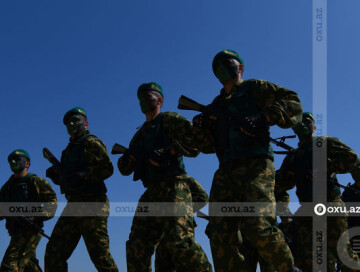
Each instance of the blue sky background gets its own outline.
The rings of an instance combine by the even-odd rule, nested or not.
[[[75,106],[83,106],[87,112],[91,132],[103,140],[109,149],[116,142],[127,146],[137,128],[144,120],[136,96],[137,87],[144,82],[157,81],[162,85],[165,94],[164,111],[176,111],[178,97],[183,94],[208,105],[222,87],[212,73],[211,64],[214,54],[223,49],[230,48],[238,51],[245,61],[244,78],[261,78],[278,84],[298,92],[305,111],[312,111],[312,1],[280,0],[184,1],[93,1],[14,1],[6,0],[0,2],[0,123],[1,133],[0,156],[0,185],[6,182],[11,173],[7,160],[8,154],[16,148],[25,148],[32,157],[31,171],[44,177],[49,164],[42,156],[42,148],[47,146],[58,158],[69,140],[62,118],[65,112]],[[359,86],[356,82],[360,60],[359,15],[360,2],[356,0],[328,0],[328,34],[328,98],[328,134],[339,138],[359,153],[358,101],[360,97]],[[130,230],[132,217],[109,217],[110,250],[121,272],[126,270],[125,244]],[[144,191],[141,182],[133,183],[131,177],[122,177],[116,168],[114,175],[106,181],[110,202],[136,202]],[[209,193],[213,174],[219,165],[214,155],[201,155],[196,158],[185,160],[188,173],[198,179]],[[69,271],[96,271],[89,258],[82,240],[69,261]],[[197,239],[211,259],[208,240],[204,233],[206,222],[198,218]],[[4,254],[9,241],[3,221],[0,225],[0,255]],[[42,265],[46,240],[42,239],[36,252]],[[292,135],[292,130],[283,130],[273,127],[272,136]],[[45,224],[45,232],[50,234],[58,218],[54,218]],[[350,181],[350,175],[342,175],[339,180],[345,185]],[[58,187],[54,186],[60,202],[65,200]],[[277,169],[281,164],[283,156],[276,156],[275,163]],[[182,110],[183,115],[190,119],[196,114]],[[110,156],[115,167],[118,157]],[[298,200],[292,193],[292,201]],[[288,141],[294,146],[297,141]]]

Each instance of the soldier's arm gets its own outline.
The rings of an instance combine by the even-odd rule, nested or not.
[[[328,164],[327,166],[330,173],[342,174],[343,173],[350,173],[354,171],[355,176],[359,168],[357,156],[355,152],[349,147],[337,138],[333,137],[326,137],[327,145]]]
[[[194,126],[194,141],[196,146],[199,151],[205,154],[211,154],[216,152],[215,145],[215,139],[213,133],[213,131],[209,128],[199,128]]]
[[[181,155],[189,157],[195,157],[200,153],[196,147],[193,136],[193,126],[191,122],[187,119],[179,114],[174,112],[169,112],[164,114],[162,121],[162,125],[164,130],[167,135],[171,140],[173,144],[172,148],[178,156],[182,156]]]
[[[290,201],[290,197],[287,191],[292,189],[296,186],[295,175],[295,166],[292,160],[292,154],[289,154],[284,160],[282,165],[280,169],[276,171],[275,182],[275,187],[274,191],[277,204],[277,210],[280,212],[284,212],[288,209],[288,205]]]
[[[7,194],[6,190],[6,186],[4,185],[3,185],[0,190],[0,204],[1,206],[1,203],[6,201],[6,198],[5,198]],[[6,218],[3,216],[2,216],[5,212],[2,208],[4,207],[0,206],[0,217],[0,221]]]
[[[87,167],[85,170],[85,182],[94,183],[102,181],[110,177],[113,173],[113,166],[110,160],[105,144],[99,139],[95,137],[89,136],[84,143],[84,151],[85,159],[87,163]]]
[[[302,106],[299,98],[296,92],[282,87],[267,81],[259,80],[251,80],[250,84],[253,84],[253,96],[259,109],[267,116],[268,121],[270,125],[277,125],[282,128],[291,128],[297,123],[301,121],[302,110]]]
[[[360,160],[358,157],[357,160],[356,164],[354,168],[351,172],[352,177],[354,181],[359,182],[360,180]]]
[[[135,166],[134,161],[130,156],[129,154],[125,154],[119,158],[117,164],[117,166],[121,174],[125,176],[128,176],[134,172]],[[132,148],[134,140],[134,137],[129,144],[129,149]]]
[[[57,208],[58,202],[56,195],[49,182],[42,178],[37,176],[34,176],[33,181],[34,183],[37,196],[39,203],[40,201],[43,205],[42,209],[38,212],[41,214],[43,221],[48,220],[54,217]]]
[[[206,205],[208,201],[209,200],[208,195],[200,183],[195,179],[191,177],[190,177],[188,182],[189,188],[191,192],[193,204],[193,211],[194,213],[198,211]]]

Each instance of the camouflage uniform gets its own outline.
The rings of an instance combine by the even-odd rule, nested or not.
[[[118,271],[117,267],[109,251],[109,239],[107,229],[107,221],[109,214],[109,203],[106,193],[106,188],[104,180],[111,176],[113,172],[113,167],[107,152],[105,144],[95,136],[90,134],[88,130],[85,130],[74,139],[70,138],[70,142],[67,147],[62,153],[61,162],[68,173],[74,173],[78,171],[85,171],[85,178],[73,184],[65,181],[65,196],[68,202],[54,228],[46,248],[45,259],[45,271],[52,272],[68,271],[67,262],[82,236],[91,259],[98,271]],[[52,178],[55,184],[60,184],[62,179],[59,175]],[[96,204],[95,206],[87,205],[86,202],[90,202]],[[71,206],[77,204],[77,202],[85,202],[77,206]],[[91,216],[85,216],[87,212],[91,213]],[[78,216],[73,216],[75,212]]]
[[[142,216],[138,209],[134,217],[129,238],[126,244],[127,260],[127,272],[151,271],[151,258],[157,245],[162,238],[169,253],[176,271],[212,271],[211,267],[205,254],[200,246],[194,239],[193,209],[191,191],[189,184],[194,180],[186,174],[182,160],[182,155],[191,156],[196,156],[199,152],[193,148],[192,137],[192,123],[176,113],[159,113],[154,119],[143,124],[130,143],[129,149],[145,154],[160,148],[174,148],[173,163],[171,167],[153,166],[146,157],[143,164],[141,178],[144,185],[147,189],[139,199],[139,207],[145,202],[167,202],[176,203],[177,211],[173,210],[174,216]],[[118,160],[118,168],[123,175],[130,175],[134,170],[134,161],[123,156]],[[160,215],[164,213],[161,207],[154,206],[152,211]]]
[[[357,157],[354,151],[352,150],[338,139],[333,137],[313,137],[313,138],[301,144],[295,152],[287,155],[281,167],[277,172],[275,190],[276,200],[286,206],[289,201],[289,196],[286,191],[291,189],[297,187],[296,193],[301,204],[313,201],[312,187],[313,171],[313,143],[320,141],[327,143],[327,171],[328,175],[327,188],[327,201],[340,207],[345,206],[340,197],[340,188],[333,182],[337,182],[336,176],[331,174],[348,173],[355,170]],[[295,260],[296,264],[304,271],[312,271],[312,257],[313,253],[312,248],[313,241],[312,228],[312,217],[301,216],[297,217],[298,229],[297,228],[298,245]],[[355,271],[343,265],[340,260],[336,249],[339,238],[347,229],[347,223],[346,216],[336,217],[332,216],[328,218],[327,227],[328,236],[327,245],[327,267],[328,271],[336,271],[335,266],[336,262],[341,267],[341,271]],[[347,244],[342,254],[347,255],[358,261],[358,257],[353,253],[348,240]],[[301,205],[295,216],[304,210],[305,206]]]
[[[173,264],[172,257],[169,251],[166,246],[166,241],[162,240],[156,248],[155,257],[155,272],[167,272],[174,271],[175,268]],[[198,211],[207,204],[208,200],[208,195],[204,189],[198,181],[193,178],[191,178],[188,185],[190,190],[193,203],[193,211],[194,213]],[[196,223],[194,218],[194,228],[196,227]]]
[[[15,178],[13,174],[8,181],[2,186],[0,193],[0,202],[28,202],[45,203],[42,211],[38,213],[40,217],[33,217],[32,220],[39,228],[43,228],[43,221],[51,219],[53,217],[57,207],[57,200],[56,195],[51,186],[47,181],[36,175],[29,173],[25,176],[20,178]],[[21,223],[20,219],[16,217],[6,217],[6,227],[11,237],[10,243],[6,251],[2,261],[0,271],[14,271],[18,272],[27,271],[41,271],[41,269],[36,258],[36,248],[42,236],[25,223]]]
[[[227,127],[224,134],[221,121],[214,124],[215,125],[199,128],[195,127],[195,135],[199,150],[204,153],[217,153],[220,165],[214,176],[209,200],[210,204],[210,216],[215,213],[211,203],[222,202],[257,202],[270,203],[274,216],[244,217],[225,217],[217,216],[211,217],[207,229],[210,240],[215,269],[219,272],[242,271],[254,271],[251,248],[254,248],[262,260],[280,271],[288,271],[293,265],[293,258],[289,249],[285,242],[282,232],[275,225],[275,207],[274,186],[275,170],[273,164],[273,153],[269,141],[269,126],[265,127],[267,134],[263,137],[255,137],[244,135],[235,124]],[[264,113],[270,118],[269,125],[277,125],[283,128],[293,127],[301,117],[302,106],[296,93],[266,81],[253,79],[242,81],[234,86],[228,96],[223,90],[220,95],[216,97],[210,106],[225,111],[229,114],[237,117],[236,119],[255,114]],[[243,240],[243,244],[239,246],[239,236],[238,229]],[[251,246],[245,248],[245,244]]]

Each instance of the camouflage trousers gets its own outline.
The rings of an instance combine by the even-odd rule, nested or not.
[[[272,160],[260,157],[251,157],[229,162],[220,166],[214,177],[210,194],[209,205],[210,220],[206,231],[210,239],[213,260],[216,272],[231,272],[256,271],[256,267],[257,259],[261,260],[262,266],[267,265],[277,271],[282,272],[287,272],[294,264],[293,258],[290,250],[285,241],[283,234],[275,225],[275,198],[274,193],[275,175],[275,171]],[[254,202],[267,204],[267,211],[266,216],[260,214],[257,216],[218,216],[218,202]]]
[[[69,209],[69,201],[63,212],[56,224],[51,235],[51,237],[46,247],[45,258],[45,272],[59,272],[68,271],[67,261],[75,249],[82,236],[88,252],[93,263],[98,271],[103,272],[117,272],[118,269],[109,250],[109,238],[107,228],[107,223],[109,208],[108,200],[106,196],[104,196],[103,202],[103,209],[107,215],[107,216],[94,216],[90,217],[84,216],[64,216],[64,214],[70,215]],[[103,210],[100,214],[104,214]]]
[[[36,248],[40,241],[41,235],[31,230],[23,230],[20,232],[22,233],[18,232],[11,237],[10,243],[6,251],[1,264],[0,271],[3,272],[40,272],[42,271],[40,267],[36,258]]]
[[[345,239],[345,243],[341,248],[340,252],[338,252],[337,247],[340,236],[347,231],[347,217],[339,217],[329,216],[327,219],[327,252],[326,250],[327,258],[327,272],[336,272],[336,263],[343,272],[359,271],[360,267],[360,262],[357,254],[353,252],[348,237]],[[300,216],[297,217],[298,225],[298,238],[297,243],[298,245],[295,256],[295,262],[297,266],[305,272],[309,272],[313,271],[313,251],[312,251],[314,239],[317,239],[313,235],[313,223],[312,217],[304,217]],[[340,259],[340,256],[348,256],[356,262],[357,262],[357,269],[352,269],[343,264]],[[332,203],[338,202],[342,206],[343,204],[339,198],[337,201],[333,201]]]
[[[127,262],[127,272],[148,272],[152,271],[151,264],[151,257],[155,250],[156,245],[163,241],[171,259],[171,263],[177,272],[192,272],[213,271],[204,252],[201,247],[194,239],[193,213],[191,193],[187,181],[190,177],[185,174],[180,176],[168,178],[150,185],[141,197],[138,206],[137,211],[133,219],[130,236],[126,244]],[[174,203],[175,210],[170,210],[173,216],[164,213],[163,206],[159,205],[151,205],[150,212],[158,216],[147,216],[140,212],[142,206],[150,202],[169,202]]]

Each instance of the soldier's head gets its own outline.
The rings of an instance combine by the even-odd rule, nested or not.
[[[139,86],[138,90],[137,91],[137,96],[139,100],[140,104],[141,110],[144,114],[148,114],[154,111],[159,111],[162,106],[163,102],[163,92],[162,88],[158,83],[154,82],[148,82],[150,83],[145,83]]]
[[[17,149],[15,150],[9,154],[8,159],[8,161],[10,165],[11,170],[16,174],[23,172],[26,168],[26,172],[27,170],[30,166],[30,156],[28,152],[22,149]]]
[[[228,50],[223,50],[216,54],[213,60],[212,64],[212,68],[215,75],[219,80],[223,84],[233,80],[240,80],[242,76],[244,69],[244,62],[242,58],[238,53],[233,50],[227,49]]]
[[[66,112],[63,119],[63,122],[67,128],[67,130],[70,136],[74,137],[79,134],[83,131],[87,129],[88,127],[87,115],[85,111],[82,107],[75,107]]]
[[[312,113],[310,112],[304,112],[302,115],[302,120],[301,124],[300,121],[293,129],[293,130],[300,140],[303,139],[307,138],[312,137],[314,132],[316,129],[315,123],[315,119]]]

